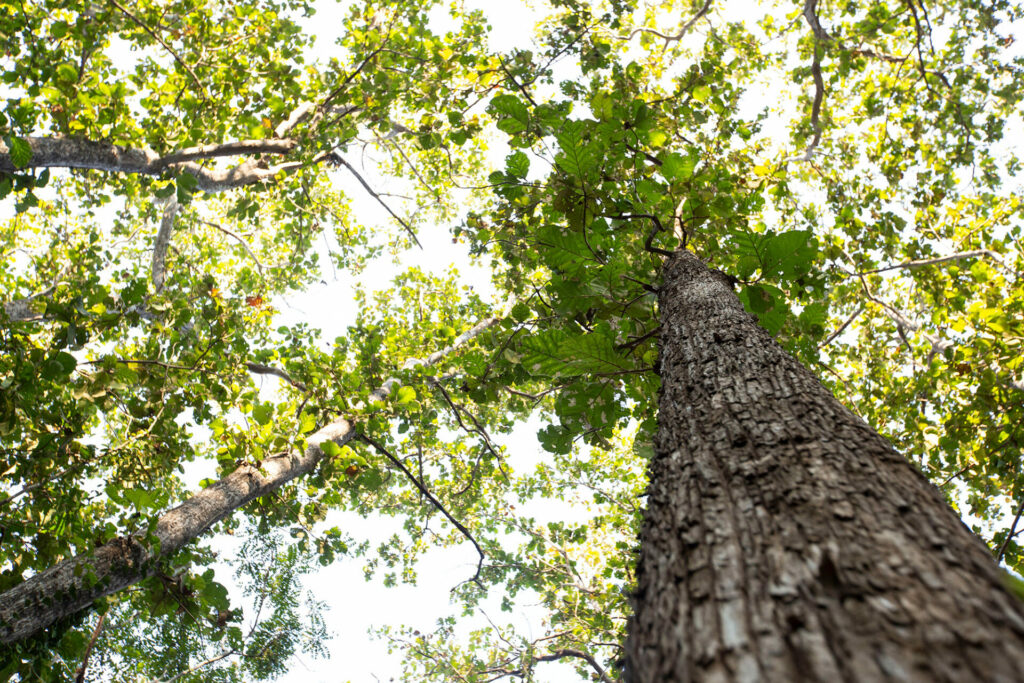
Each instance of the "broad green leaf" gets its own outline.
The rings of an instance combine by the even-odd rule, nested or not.
[[[11,136],[6,139],[12,164],[18,168],[22,168],[28,165],[32,157],[32,151],[28,141],[19,137]]]

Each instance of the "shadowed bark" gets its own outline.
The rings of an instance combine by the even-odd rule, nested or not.
[[[659,432],[651,465],[648,504],[642,531],[634,615],[629,626],[625,678],[632,683],[692,681],[1021,681],[1024,670],[1024,605],[1003,587],[998,568],[982,542],[968,530],[933,485],[862,420],[840,404],[805,367],[786,354],[743,308],[729,286],[689,252],[680,252],[668,260],[660,293],[662,385],[659,408]]]

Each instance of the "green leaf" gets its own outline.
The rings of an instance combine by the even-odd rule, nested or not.
[[[300,417],[300,421],[299,432],[305,434],[314,430],[316,423],[316,416],[310,413],[303,412]]]
[[[710,87],[705,84],[694,89],[692,93],[693,99],[703,103],[709,99],[713,93]]]
[[[598,157],[596,148],[585,140],[585,135],[588,130],[588,125],[582,121],[567,121],[560,132],[555,136],[561,149],[561,153],[556,156],[556,164],[564,171],[574,176],[582,178],[597,165]]]
[[[527,155],[521,151],[515,151],[506,158],[506,168],[509,175],[520,178],[525,178],[528,173],[530,165],[530,161]]]
[[[692,176],[698,160],[696,155],[683,156],[675,152],[667,153],[661,156],[662,165],[661,172],[666,180],[679,182],[687,180]]]
[[[805,274],[810,270],[817,255],[817,242],[810,230],[794,230],[770,237],[765,241],[764,264],[764,275],[769,276],[777,275],[787,278],[793,278]]]
[[[510,311],[511,316],[518,322],[523,322],[531,317],[532,311],[528,305],[522,302],[518,302]]]
[[[400,404],[407,404],[416,400],[417,395],[414,389],[408,386],[400,386],[396,392],[396,401]]]
[[[524,103],[515,96],[508,94],[503,94],[494,97],[488,107],[492,112],[503,118],[510,118],[522,124],[522,128],[525,128],[530,119],[529,111]]]
[[[28,165],[32,157],[32,150],[30,145],[27,140],[19,137],[11,136],[6,140],[9,151],[11,162],[16,168],[23,168]]]
[[[261,403],[253,407],[252,414],[255,421],[261,425],[265,425],[269,423],[274,411],[273,405],[268,403]]]

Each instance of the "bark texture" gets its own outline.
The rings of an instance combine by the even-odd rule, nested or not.
[[[191,173],[197,180],[197,189],[213,193],[262,182],[271,182],[280,171],[290,172],[304,165],[299,162],[283,163],[266,169],[251,159],[233,167],[222,169],[209,169],[195,162],[222,157],[239,155],[250,156],[261,154],[283,155],[294,149],[297,144],[294,140],[246,140],[182,149],[163,156],[148,148],[131,148],[107,142],[68,137],[30,137],[25,139],[33,152],[25,168],[58,168],[89,169],[115,173],[158,175],[168,171]],[[0,140],[0,172],[16,172],[20,170],[11,160],[10,149]]]
[[[661,292],[661,388],[658,437],[651,466],[648,504],[641,536],[635,614],[629,626],[625,678],[632,683],[703,681],[921,681],[1024,681],[1024,605],[1004,589],[997,567],[981,541],[966,528],[935,487],[861,419],[840,404],[807,369],[785,353],[744,309],[728,285],[687,251],[667,260]]]
[[[356,435],[356,426],[347,419],[338,419],[308,437],[306,451],[267,459],[259,467],[246,463],[159,518],[154,534],[159,543],[154,544],[137,537],[118,538],[91,551],[68,559],[32,577],[0,595],[0,645],[11,645],[36,635],[60,620],[90,606],[92,602],[141,581],[154,573],[160,560],[174,553],[246,504],[313,470],[326,455],[320,445],[329,440],[342,447]],[[409,359],[405,367],[435,364],[501,320],[504,316],[485,319],[462,334],[449,346],[422,359]],[[399,379],[391,377],[369,396],[372,401],[384,401]]]

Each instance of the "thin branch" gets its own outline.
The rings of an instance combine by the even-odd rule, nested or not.
[[[286,371],[272,366],[251,362],[247,362],[246,367],[249,371],[258,374],[272,375],[278,377],[303,392],[307,392],[308,388],[303,383],[293,379]]]
[[[985,257],[991,259],[1006,270],[1006,266],[1000,254],[987,249],[979,249],[970,251],[960,252],[936,258],[916,260],[910,260],[900,263],[863,271],[858,271],[855,275],[866,275],[906,268],[915,268],[971,258]]]
[[[1010,542],[1019,532],[1016,531],[1016,527],[1024,513],[1024,499],[1018,507],[1018,511],[1004,540],[997,551],[995,559],[997,564],[1001,561]]]
[[[640,33],[648,33],[656,36],[665,41],[665,48],[669,43],[680,41],[693,27],[710,9],[713,0],[706,0],[704,4],[695,16],[684,24],[676,34],[672,35],[666,35],[654,29],[643,27],[637,28],[627,36],[618,36],[624,40],[630,40]]]
[[[198,222],[209,227],[211,227],[233,238],[240,243],[254,262],[262,275],[264,270],[264,266],[254,252],[246,240],[233,232],[216,223],[200,219]]]
[[[75,683],[84,683],[87,668],[90,655],[97,639],[103,627],[107,613],[106,611],[100,615],[84,653],[81,664],[76,673],[75,679]]]
[[[352,165],[342,158],[338,157],[338,161],[352,173],[368,193],[378,201],[388,212],[407,232],[419,248],[423,249],[422,245],[419,241],[415,233],[410,226],[391,209],[354,168]]]
[[[820,349],[828,345],[838,337],[864,310],[864,306],[860,305],[847,319],[843,324],[818,345]]]
[[[115,0],[108,0],[113,5],[155,39],[187,72],[200,90],[206,95],[206,90],[202,83],[197,76],[191,66],[186,63],[175,50],[168,45],[160,36],[147,25]]]
[[[549,654],[534,658],[538,662],[552,661],[568,657],[573,657],[585,660],[597,673],[600,679],[604,683],[613,683],[612,680],[592,655],[575,649],[562,649]]]
[[[484,552],[469,530],[450,514],[441,502],[437,500],[421,481],[397,458],[393,455],[381,444],[365,434],[360,434],[359,439],[370,445],[383,455],[407,477],[414,485],[434,506],[438,510],[473,544],[479,555],[479,559],[475,575],[470,580],[482,589],[486,588],[479,579],[486,556]]]
[[[817,0],[806,0],[803,15],[810,26],[814,35],[813,57],[811,71],[815,86],[815,93],[812,105],[811,123],[814,134],[803,155],[796,160],[809,161],[813,158],[814,151],[821,141],[823,130],[820,120],[821,107],[824,96],[824,84],[821,69],[821,48],[823,43],[830,41],[830,37],[821,25],[816,13]]]

